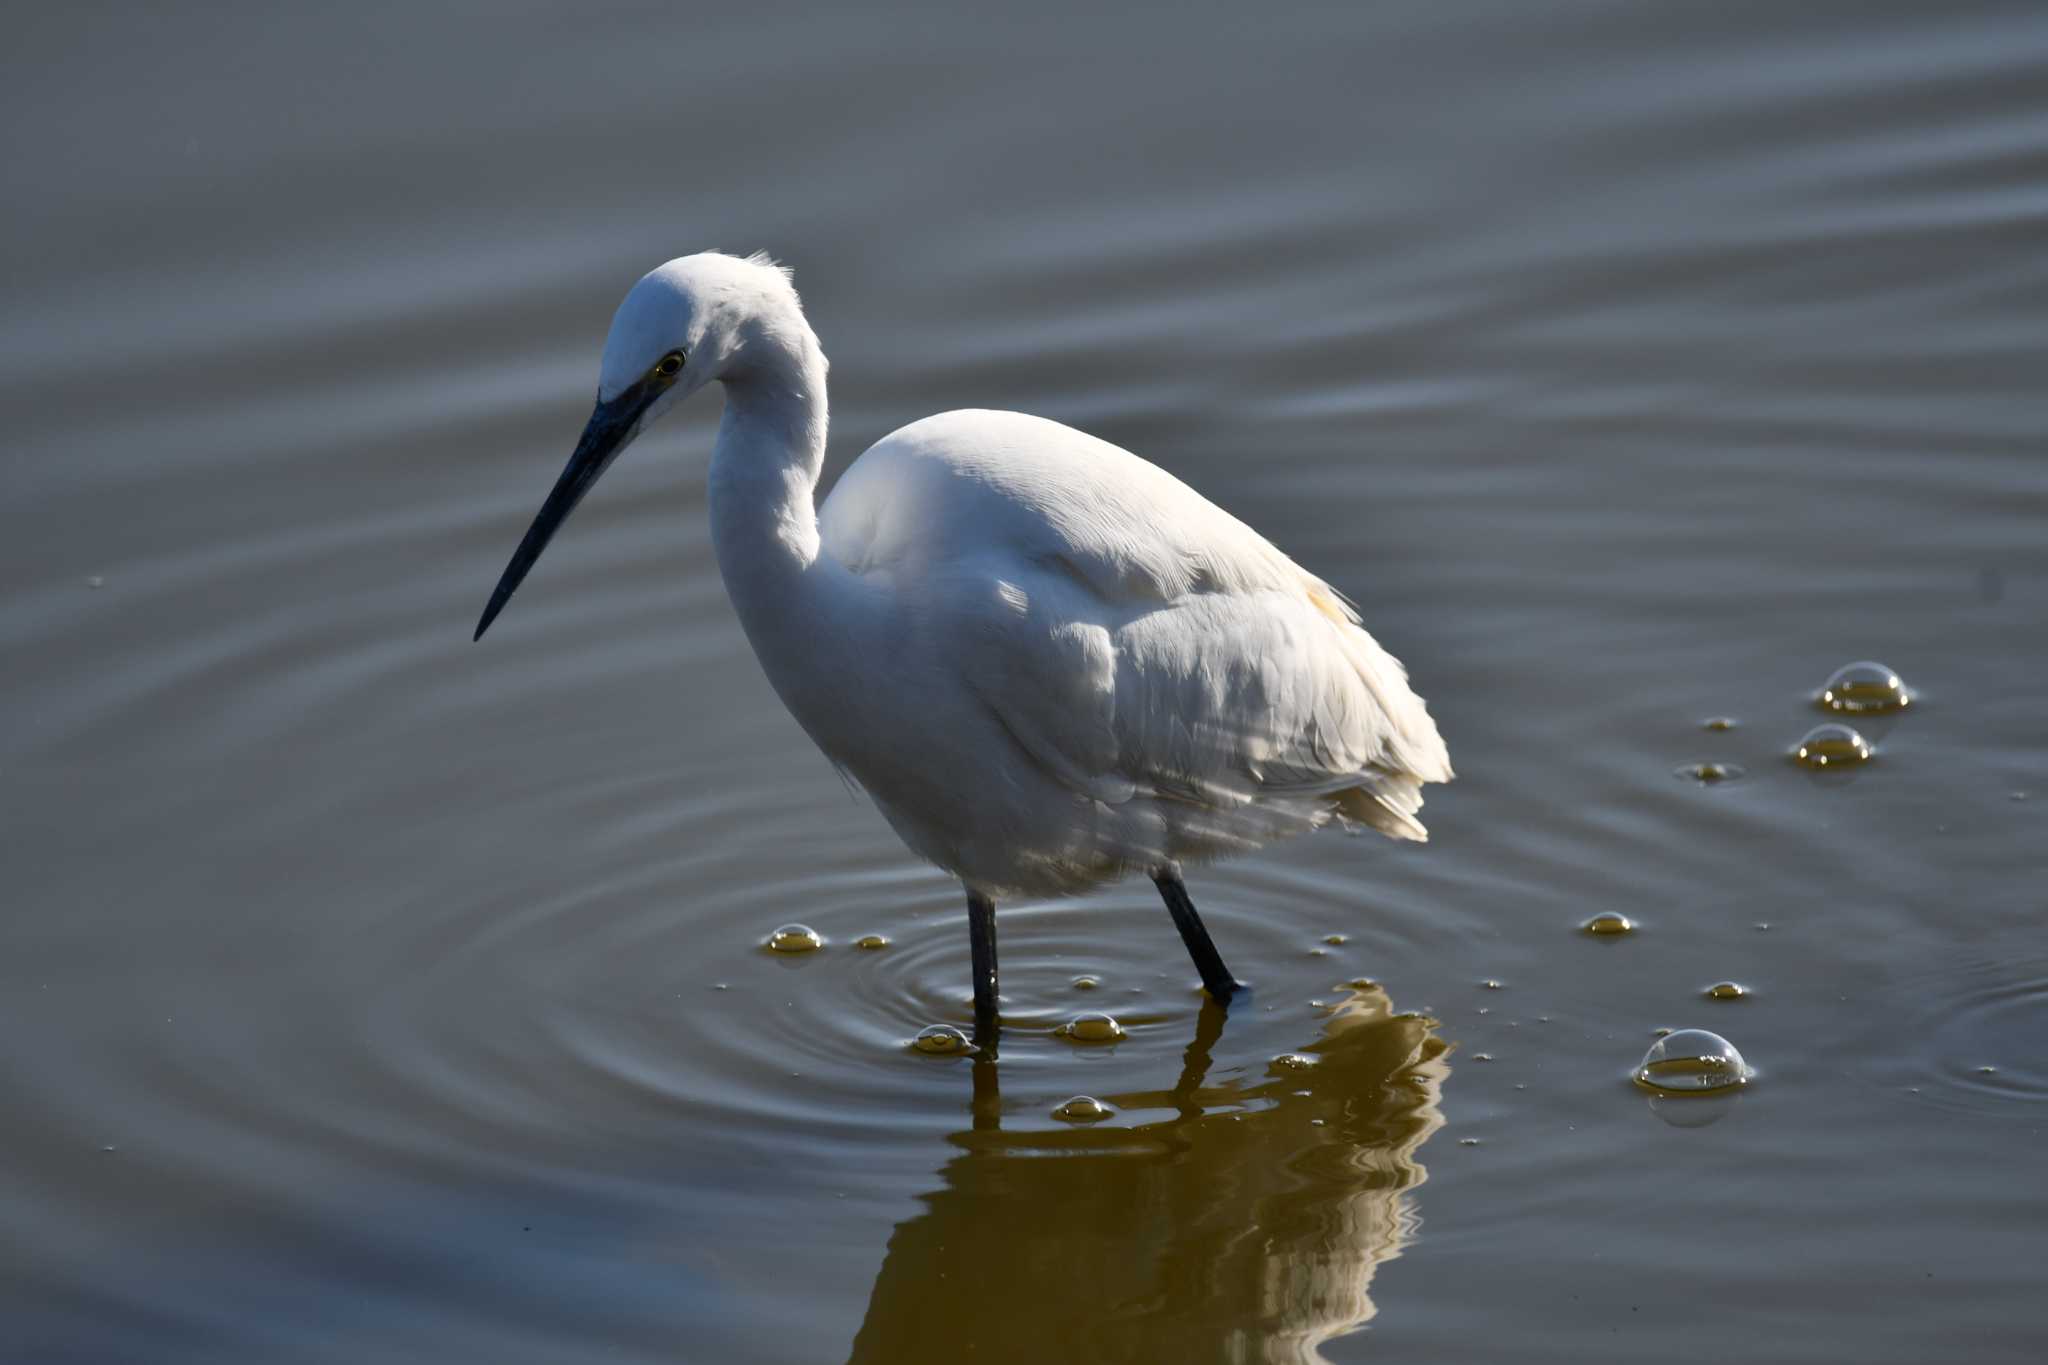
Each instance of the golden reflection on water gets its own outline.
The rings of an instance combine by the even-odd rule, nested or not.
[[[1116,1126],[1005,1132],[993,1048],[976,1062],[972,1128],[949,1137],[961,1151],[940,1171],[942,1186],[924,1196],[925,1210],[895,1228],[850,1357],[855,1362],[1114,1360],[1140,1361],[1318,1362],[1321,1344],[1367,1323],[1376,1311],[1369,1289],[1378,1265],[1400,1253],[1416,1224],[1409,1191],[1427,1177],[1415,1153],[1444,1122],[1438,1108],[1447,1048],[1428,1018],[1394,1013],[1383,990],[1353,988],[1322,1022],[1322,1037],[1299,1048],[1317,1064],[1211,1085],[1206,1077],[1226,1016],[1208,1001],[1171,1089],[1101,1095],[1121,1116]],[[1131,1123],[1153,1110],[1172,1117]]]

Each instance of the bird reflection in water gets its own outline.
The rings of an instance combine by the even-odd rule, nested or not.
[[[1299,1049],[1316,1064],[1209,1084],[1210,1053],[1224,1031],[1225,1011],[1206,1000],[1180,1076],[1172,1089],[1102,1096],[1119,1111],[1118,1125],[1004,1132],[992,1046],[975,1060],[974,1127],[948,1139],[961,1150],[942,1170],[943,1187],[924,1196],[925,1211],[895,1228],[851,1354],[853,1362],[1106,1360],[1135,1361],[1319,1362],[1321,1344],[1365,1324],[1376,1312],[1369,1290],[1375,1271],[1410,1240],[1415,1219],[1408,1192],[1427,1175],[1415,1153],[1443,1121],[1438,1108],[1447,1048],[1426,1017],[1396,1014],[1377,987],[1354,990],[1325,1017],[1320,1040]],[[1171,1117],[1131,1123],[1155,1110]]]

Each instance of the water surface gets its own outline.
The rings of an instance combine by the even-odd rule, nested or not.
[[[16,20],[0,63],[8,307],[1,313],[0,766],[0,1358],[26,1361],[1613,1360],[2038,1360],[2048,1349],[2039,1309],[2047,1102],[2048,492],[2041,349],[2048,320],[2048,24],[2034,6],[1542,4],[1116,14],[1044,5],[997,18],[884,7],[56,10]],[[1193,892],[1252,999],[1223,1019],[1202,998],[1149,884],[1003,911],[1008,1023],[998,1061],[920,1057],[903,1044],[925,1024],[968,1022],[965,907],[841,786],[766,688],[724,600],[707,540],[702,491],[715,397],[644,440],[593,495],[485,645],[468,643],[478,608],[584,420],[611,307],[649,265],[709,246],[772,250],[792,264],[834,368],[831,476],[887,430],[949,406],[1019,407],[1077,424],[1163,463],[1351,595],[1433,705],[1461,777],[1430,796],[1428,848],[1319,836],[1202,874]],[[1877,756],[1847,773],[1789,761],[1833,669],[1881,658],[1920,693],[1906,712],[1853,720]],[[1649,1101],[1626,1078],[1659,1027],[1726,1033],[1760,1074],[1735,1100]],[[1053,1032],[1080,1010],[1113,1012],[1127,1038],[1079,1048]],[[759,945],[792,919],[828,940],[798,958]],[[1092,1125],[1052,1117],[1077,1092],[1116,1110]],[[1617,939],[1578,931],[1602,910],[1641,924]]]

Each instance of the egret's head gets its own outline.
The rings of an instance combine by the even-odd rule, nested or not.
[[[760,254],[744,259],[710,251],[673,260],[646,274],[634,285],[616,311],[603,352],[596,406],[570,460],[504,572],[477,626],[479,639],[533,566],[549,539],[603,472],[646,426],[709,382],[744,380],[789,367],[791,358],[820,355],[786,271]]]

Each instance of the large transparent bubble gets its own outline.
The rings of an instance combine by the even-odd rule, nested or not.
[[[1632,1075],[1637,1085],[1658,1095],[1689,1096],[1728,1092],[1742,1087],[1754,1075],[1732,1043],[1719,1035],[1706,1030],[1683,1029],[1655,1040]]]
[[[1881,663],[1866,660],[1846,665],[1830,676],[1818,696],[1818,703],[1826,710],[1850,714],[1874,714],[1902,710],[1912,702],[1912,694],[1895,672]]]

